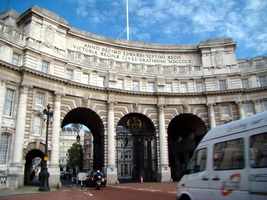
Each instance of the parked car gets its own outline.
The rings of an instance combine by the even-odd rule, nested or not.
[[[69,172],[65,171],[61,171],[60,174],[60,180],[64,180],[68,181],[71,180],[72,174]]]
[[[94,176],[97,172],[97,170],[93,170],[89,172],[88,171],[86,182],[86,186],[93,187],[95,186],[95,183]],[[104,172],[100,171],[100,173],[102,177],[101,182],[101,186],[105,187],[106,186],[107,178],[106,174]]]

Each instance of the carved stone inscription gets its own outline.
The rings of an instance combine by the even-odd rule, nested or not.
[[[139,52],[129,51],[121,49],[119,50],[114,48],[94,45],[92,44],[88,44],[84,43],[86,44],[70,44],[70,49],[76,51],[81,52],[88,55],[96,56],[100,58],[108,59],[112,59],[117,61],[135,63],[153,64],[166,65],[178,65],[182,66],[191,65],[197,65],[198,62],[199,64],[200,57],[195,54],[190,54],[176,53],[178,54],[170,53],[166,53],[162,54],[158,53],[148,53],[140,51]]]

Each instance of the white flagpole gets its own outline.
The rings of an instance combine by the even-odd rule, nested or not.
[[[128,8],[128,0],[126,0],[126,13],[127,27],[127,40],[131,39],[130,38],[129,31],[129,21]]]

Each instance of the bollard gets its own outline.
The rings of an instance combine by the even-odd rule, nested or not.
[[[143,183],[143,176],[141,176],[141,183]]]

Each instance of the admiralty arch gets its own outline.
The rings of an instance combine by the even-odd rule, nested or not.
[[[46,139],[46,123],[41,117],[48,103],[53,111],[53,121],[49,124],[47,145],[49,158],[48,165],[50,187],[56,187],[60,181],[59,154],[60,144],[59,133],[64,126],[71,123],[79,123],[88,127],[92,133],[94,150],[93,168],[105,171],[108,178],[108,183],[116,183],[118,179],[118,168],[127,166],[118,166],[118,141],[123,138],[124,146],[133,145],[127,158],[132,158],[129,168],[132,180],[137,182],[141,177],[146,181],[155,181],[166,182],[179,180],[196,146],[207,131],[216,126],[265,111],[267,107],[267,58],[261,55],[248,60],[237,60],[235,53],[237,43],[230,38],[209,39],[194,45],[163,45],[109,38],[83,31],[69,25],[66,20],[46,9],[34,6],[21,14],[11,9],[0,14],[0,130],[1,134],[0,147],[0,171],[1,179],[6,178],[7,187],[20,187],[27,183],[29,161],[36,157],[44,158]]]

